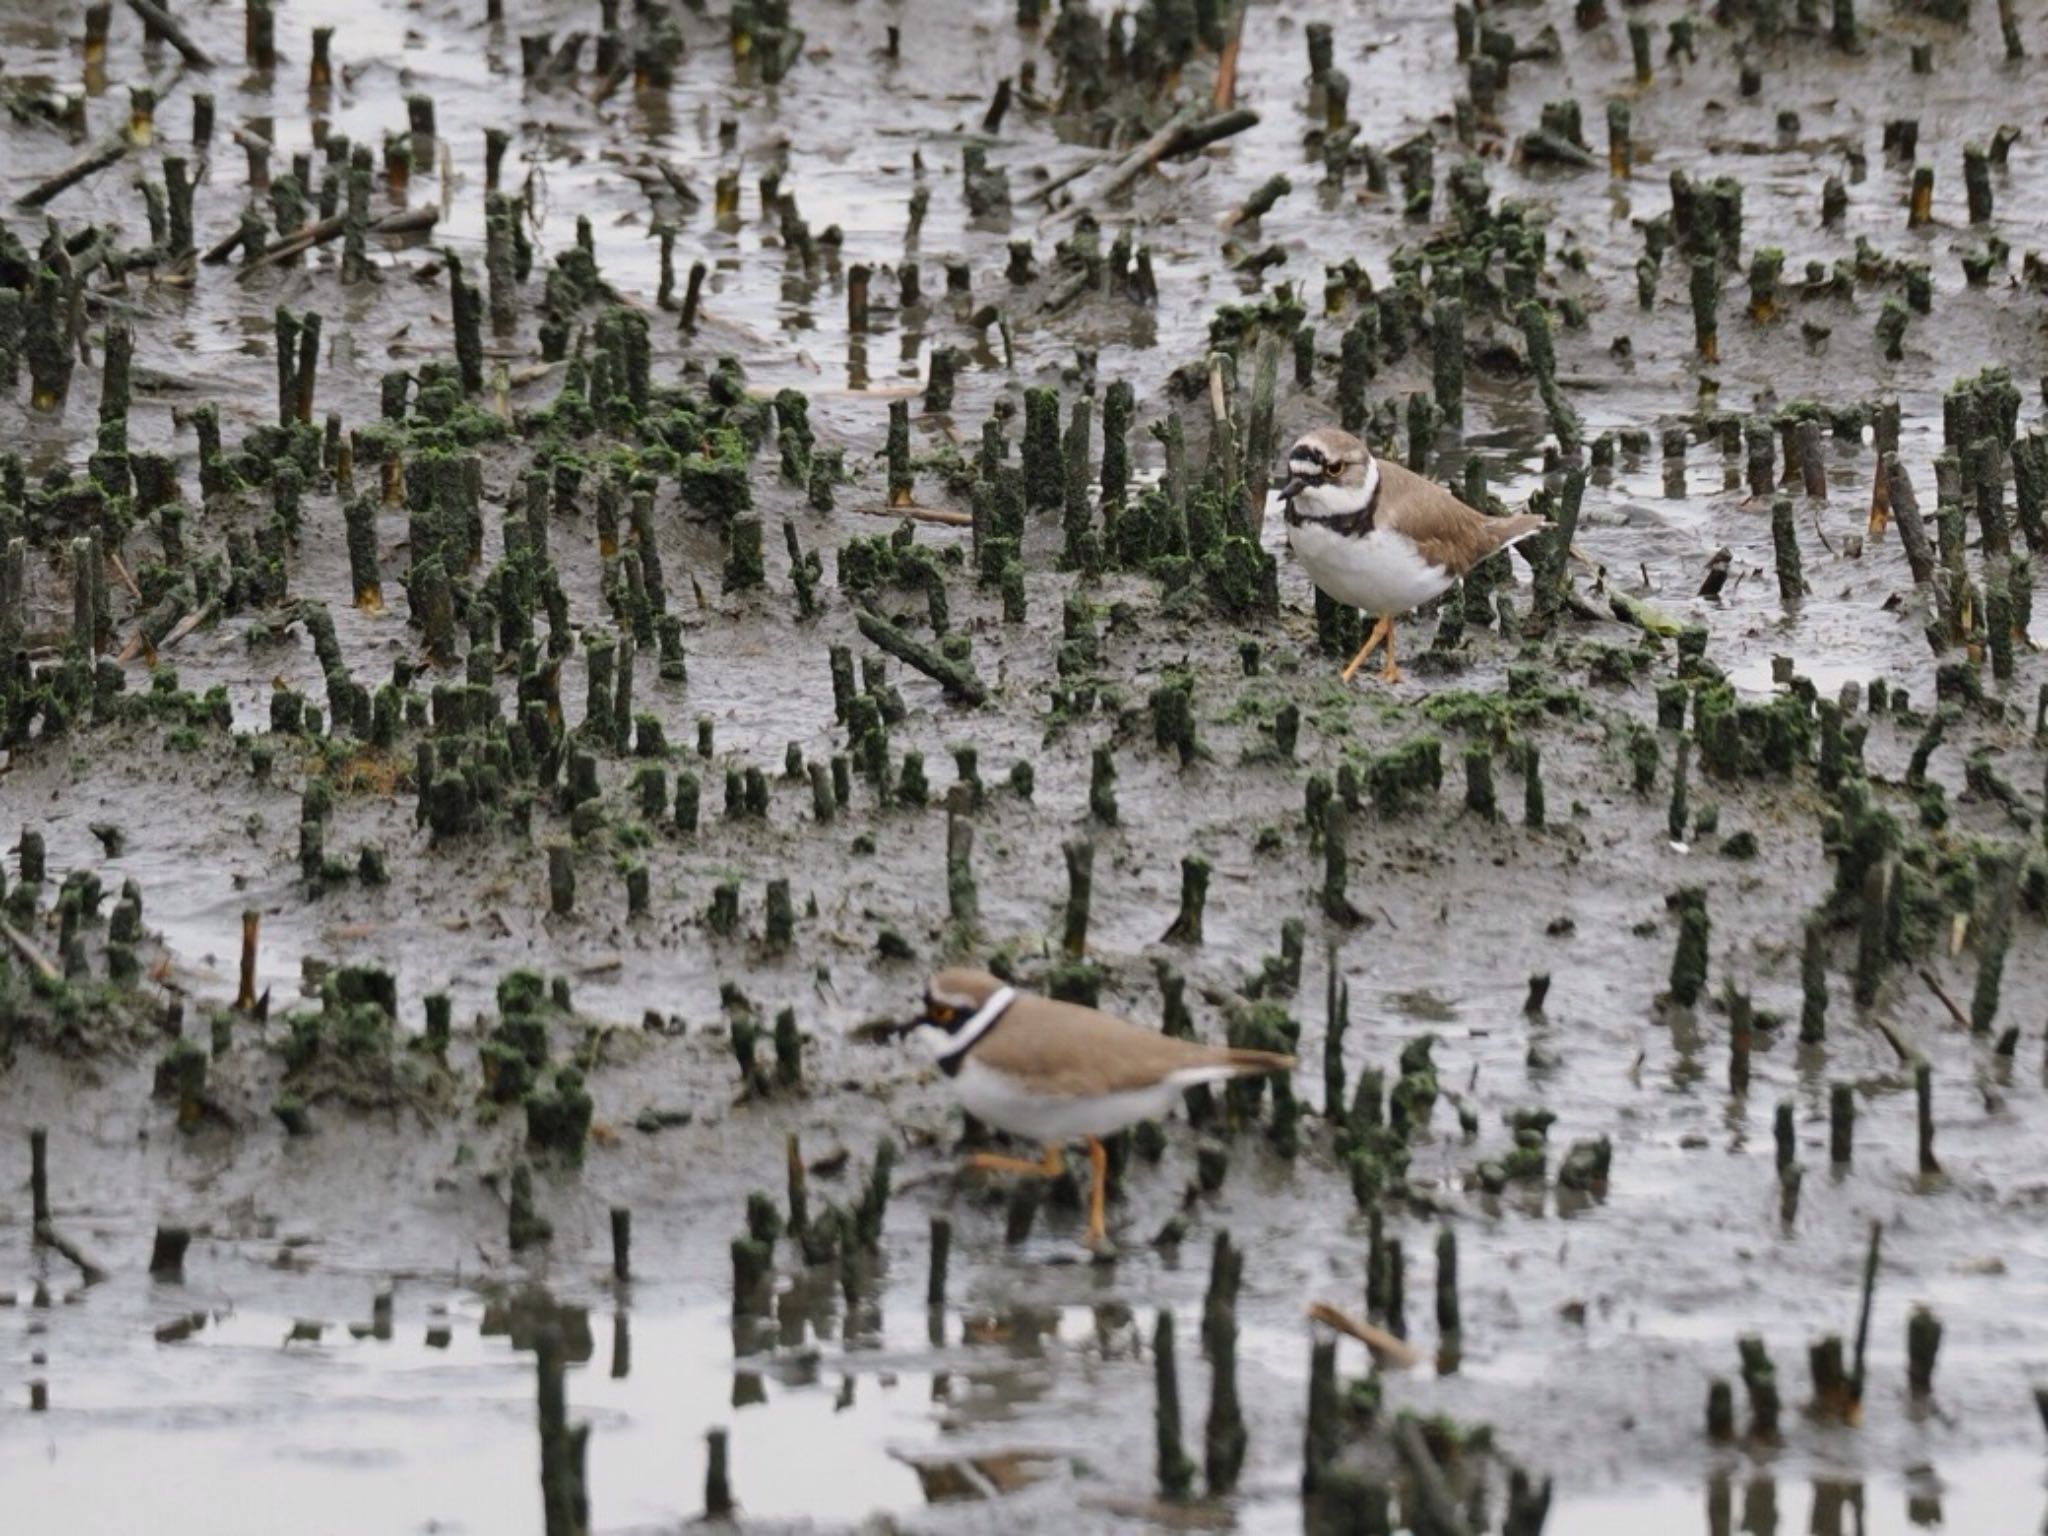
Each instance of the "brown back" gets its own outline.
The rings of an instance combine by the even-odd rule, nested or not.
[[[1280,1070],[1291,1064],[1290,1058],[1182,1041],[1095,1009],[1023,993],[970,1051],[972,1060],[1024,1080],[1032,1090],[1051,1096],[1083,1096],[1151,1088],[1173,1071],[1200,1066],[1233,1066],[1244,1071]]]
[[[1386,459],[1377,458],[1381,482],[1375,525],[1399,532],[1414,541],[1424,558],[1458,576],[1518,537],[1545,526],[1542,518],[1529,514],[1498,518],[1483,515],[1431,480]]]

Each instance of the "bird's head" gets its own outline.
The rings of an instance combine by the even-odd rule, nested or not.
[[[1314,519],[1348,515],[1360,511],[1369,503],[1378,483],[1378,468],[1369,449],[1363,441],[1335,427],[1322,427],[1301,435],[1290,449],[1287,463],[1288,477],[1277,493],[1290,504],[1298,517]]]
[[[927,983],[920,1013],[902,1026],[902,1032],[923,1044],[933,1055],[943,1054],[963,1031],[982,1018],[983,1010],[1006,990],[1000,979],[986,972],[965,968],[950,968],[934,974]]]

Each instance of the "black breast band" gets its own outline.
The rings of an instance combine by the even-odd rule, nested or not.
[[[1294,499],[1285,503],[1285,521],[1290,528],[1313,524],[1322,527],[1342,537],[1361,537],[1373,531],[1379,494],[1382,482],[1376,480],[1372,493],[1365,506],[1354,512],[1324,517],[1305,516],[1298,512]]]

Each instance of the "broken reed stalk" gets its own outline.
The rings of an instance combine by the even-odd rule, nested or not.
[[[237,1010],[246,1013],[253,1011],[257,1004],[256,983],[260,911],[246,908],[241,915],[241,945],[238,993],[236,1003]]]
[[[1423,1359],[1422,1352],[1392,1332],[1368,1322],[1358,1321],[1330,1304],[1317,1302],[1308,1308],[1308,1318],[1347,1335],[1364,1344],[1377,1364],[1384,1368],[1408,1369],[1418,1365]]]
[[[1864,1394],[1866,1379],[1866,1351],[1869,1334],[1874,1294],[1880,1263],[1883,1227],[1881,1222],[1873,1221],[1863,1273],[1860,1308],[1850,1384],[1851,1402],[1860,1407]]]

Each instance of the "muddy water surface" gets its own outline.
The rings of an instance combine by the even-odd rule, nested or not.
[[[1007,244],[1038,229],[1026,194],[1095,153],[1091,126],[1021,103],[991,146],[1017,207],[1008,222],[969,216],[958,165],[997,83],[1029,59],[1057,93],[1047,42],[1013,5],[798,6],[807,44],[778,88],[734,64],[722,19],[682,10],[690,50],[673,90],[538,89],[519,80],[519,34],[596,27],[595,7],[285,0],[273,80],[239,65],[240,14],[223,5],[180,8],[221,64],[205,82],[221,109],[196,220],[202,246],[231,228],[244,198],[236,125],[267,118],[280,160],[310,147],[316,126],[376,145],[432,94],[442,142],[404,201],[441,208],[433,243],[379,252],[376,287],[343,288],[332,247],[302,267],[183,286],[136,278],[118,301],[138,335],[131,443],[178,453],[189,495],[195,459],[184,412],[219,402],[231,442],[274,412],[271,312],[318,309],[330,342],[319,408],[370,421],[380,374],[451,353],[437,246],[482,264],[483,128],[513,131],[507,184],[532,190],[542,261],[587,218],[606,279],[654,317],[657,377],[737,356],[753,389],[810,395],[855,477],[828,518],[774,483],[771,456],[754,466],[769,534],[769,593],[723,596],[717,535],[679,515],[664,523],[672,602],[682,596],[691,666],[686,687],[641,657],[638,706],[686,748],[707,717],[704,835],[656,842],[653,913],[629,922],[607,859],[585,864],[576,916],[549,916],[542,834],[434,849],[410,798],[352,794],[336,804],[330,852],[386,851],[392,880],[310,895],[295,872],[303,766],[287,751],[267,786],[232,751],[164,752],[158,734],[87,732],[16,755],[0,783],[0,824],[44,831],[52,869],[135,879],[169,967],[161,979],[198,1004],[233,997],[241,912],[264,913],[257,985],[295,1004],[308,963],[387,966],[409,1030],[430,991],[455,998],[461,1052],[515,965],[568,977],[578,1010],[619,1027],[589,1083],[606,1133],[580,1173],[542,1170],[541,1202],[557,1229],[546,1260],[506,1246],[502,1170],[520,1154],[517,1116],[318,1111],[314,1137],[288,1140],[269,1117],[278,1027],[244,1025],[214,1087],[244,1117],[182,1137],[148,1096],[150,1056],[23,1057],[0,1076],[0,1145],[52,1125],[55,1214],[115,1277],[84,1289],[60,1257],[30,1245],[30,1213],[16,1178],[0,1194],[0,1482],[35,1530],[134,1529],[133,1505],[109,1499],[117,1475],[159,1490],[150,1527],[167,1535],[278,1529],[540,1531],[532,1355],[484,1326],[490,1301],[530,1281],[589,1308],[592,1357],[570,1373],[571,1412],[591,1422],[592,1528],[674,1530],[702,1508],[705,1431],[732,1428],[732,1471],[744,1520],[847,1529],[876,1511],[910,1530],[1110,1529],[1175,1521],[1153,1495],[1151,1317],[1180,1317],[1182,1390],[1194,1442],[1208,1401],[1195,1332],[1211,1238],[1225,1228],[1248,1250],[1239,1358],[1252,1450],[1240,1493],[1202,1512],[1249,1532],[1299,1529],[1312,1298],[1361,1308],[1365,1225],[1325,1139],[1293,1161],[1235,1142],[1223,1188],[1193,1197],[1196,1136],[1176,1123],[1158,1164],[1134,1161],[1112,1267],[1076,1263],[1079,1213],[1055,1207],[1020,1247],[1004,1244],[1001,1193],[956,1179],[944,1087],[896,1051],[843,1040],[864,1019],[899,1015],[946,952],[944,830],[937,811],[810,820],[808,794],[778,782],[765,828],[718,816],[724,769],[843,751],[826,663],[828,643],[860,644],[844,601],[798,626],[776,525],[816,548],[891,526],[875,516],[888,391],[915,389],[936,344],[968,349],[951,420],[918,416],[919,451],[974,433],[1022,385],[1066,380],[1082,348],[1141,400],[1141,423],[1169,406],[1167,372],[1202,352],[1210,313],[1256,293],[1227,263],[1277,241],[1316,313],[1324,263],[1354,255],[1376,278],[1428,228],[1303,157],[1305,10],[1260,4],[1246,18],[1238,96],[1262,115],[1224,150],[1168,168],[1102,221],[1153,243],[1162,296],[1152,308],[1086,298],[1058,317],[1003,276]],[[1067,890],[1056,844],[1086,831],[1090,749],[1118,744],[1118,826],[1099,829],[1091,950],[1109,971],[1107,1000],[1156,1021],[1158,957],[1189,974],[1198,1026],[1307,918],[1301,1097],[1320,1108],[1326,939],[1351,990],[1353,1075],[1429,1031],[1446,1091],[1391,1222],[1408,1248],[1409,1326],[1433,1346],[1429,1259],[1439,1221],[1461,1242],[1463,1357],[1457,1372],[1385,1378],[1389,1404],[1488,1425],[1513,1460],[1557,1480],[1550,1530],[1574,1533],[2039,1529],[2044,1497],[2032,1387],[2048,1371],[2039,1145],[2048,966],[2039,915],[2023,918],[2005,973],[2016,1057],[1953,1028],[1931,990],[1901,971],[1864,1016],[1849,1005],[1846,945],[1835,951],[1830,1036],[1762,1033],[1747,1094],[1728,1092],[1726,1014],[1652,1004],[1669,979],[1674,888],[1707,888],[1715,971],[1796,1019],[1802,920],[1833,884],[1811,785],[1694,784],[1720,831],[1675,845],[1665,830],[1670,750],[1650,796],[1634,795],[1612,722],[1654,718],[1649,691],[1562,673],[1595,701],[1541,733],[1548,825],[1520,822],[1521,777],[1501,758],[1502,825],[1442,797],[1409,819],[1354,821],[1353,895],[1370,927],[1329,931],[1315,913],[1322,861],[1301,828],[1303,780],[1432,729],[1417,707],[1430,693],[1499,690],[1513,642],[1480,634],[1393,693],[1338,684],[1315,644],[1306,582],[1284,559],[1281,615],[1246,677],[1231,627],[1162,608],[1157,583],[1102,581],[1103,675],[1135,714],[1067,717],[1054,704],[1061,596],[1055,529],[1033,529],[1028,621],[955,581],[954,616],[999,692],[991,708],[954,711],[923,678],[892,667],[910,711],[892,739],[923,752],[936,787],[971,740],[991,791],[976,843],[990,947],[1031,957],[1055,942]],[[1656,446],[1663,429],[1707,404],[1895,399],[1923,507],[1933,503],[1943,392],[1956,379],[2002,363],[2021,381],[2023,427],[2039,423],[2040,298],[2002,272],[1966,289],[1958,256],[1980,242],[1964,219],[1960,150],[2009,119],[2027,130],[1997,173],[1995,230],[2016,250],[2042,243],[2039,70],[2007,67],[1988,11],[1968,31],[1870,8],[1861,54],[1806,36],[1762,52],[1763,91],[1741,94],[1734,37],[1702,21],[1699,61],[1664,60],[1663,30],[1682,13],[1640,6],[1582,34],[1564,4],[1506,7],[1487,19],[1526,39],[1557,28],[1564,57],[1516,64],[1499,131],[1483,134],[1494,195],[1547,213],[1551,248],[1587,253],[1553,282],[1589,323],[1559,335],[1560,373],[1589,433],[1644,431],[1589,490],[1580,538],[1613,586],[1711,634],[1711,654],[1748,696],[1776,689],[1775,657],[1826,696],[1885,678],[1920,710],[1936,679],[1895,537],[1859,545],[1875,460],[1867,436],[1827,446],[1830,497],[1798,504],[1810,596],[1777,601],[1768,523],[1712,444],[1692,444],[1674,480]],[[1667,177],[1743,181],[1746,246],[1778,244],[1790,275],[1856,246],[1933,264],[1936,309],[1881,358],[1872,329],[1884,290],[1794,302],[1792,318],[1754,327],[1726,276],[1719,368],[1696,362],[1682,263],[1668,257],[1653,305],[1639,308],[1635,222],[1668,206]],[[851,1204],[851,1179],[891,1135],[903,1149],[883,1275],[850,1328],[830,1277],[789,1278],[781,1327],[764,1339],[731,1322],[728,1247],[748,1190],[781,1188],[785,1135],[852,1165],[817,1186]],[[1334,26],[1362,139],[1384,152],[1422,131],[1455,163],[1447,112],[1463,84],[1449,12],[1380,2],[1320,7]],[[132,169],[184,138],[196,76],[117,16],[87,144],[116,129],[126,85],[160,81],[159,144],[68,192],[49,211],[146,239]],[[188,687],[228,686],[239,730],[266,723],[281,680],[317,699],[321,670],[302,634],[204,628],[164,658]],[[1471,370],[1464,441],[1445,438],[1433,467],[1453,476],[1469,451],[1518,507],[1538,482],[1546,424],[1527,379]],[[392,613],[351,608],[338,509],[317,497],[292,575],[330,605],[351,667],[375,683],[418,651],[399,594]],[[731,980],[811,1036],[810,1096],[739,1105],[718,985]],[[1611,1137],[1615,1171],[1599,1201],[1539,1188],[1483,1195],[1471,1176],[1512,1144],[1503,1116],[1542,1104],[1555,1158],[1574,1139]],[[1853,1332],[1863,1252],[1873,1221],[1888,1227],[1870,1344],[1871,1388],[1860,1429],[1810,1425],[1806,1346]],[[1606,100],[1628,98],[1641,158],[1633,181],[1508,164],[1543,102],[1575,97],[1596,145]],[[1769,1451],[1709,1445],[1701,1433],[1709,1377],[1734,1377],[1736,1336],[1763,1334],[1777,1360],[1786,1443]],[[1,80],[74,90],[76,15],[0,0]],[[62,419],[33,418],[16,401],[0,430],[38,469],[83,465],[98,371],[82,367]],[[1204,756],[1186,769],[1151,748],[1140,707],[1166,666],[1199,676]],[[2019,724],[2048,670],[2024,651],[1986,746],[2040,815],[2041,748]],[[740,881],[747,928],[758,931],[765,881],[812,900],[793,955],[703,924],[718,882]],[[762,215],[759,175],[786,153],[783,189],[845,237],[813,273]],[[678,219],[677,265],[708,264],[704,319],[694,338],[654,308],[658,212]],[[516,330],[493,340],[510,409],[535,409],[560,387],[537,376],[538,278]],[[0,191],[11,200],[89,146],[10,120]],[[1916,112],[1922,160],[1937,167],[1936,223],[1909,233],[1907,170],[1884,160],[1885,118]],[[1879,1023],[1933,1061],[1944,1178],[1918,1172],[1912,1077]],[[1329,418],[1343,320],[1318,324],[1318,377],[1281,394],[1282,437]],[[938,297],[945,258],[1015,317],[1016,362]],[[588,514],[553,531],[576,622],[603,624]],[[2027,836],[1996,803],[1966,797],[1961,748],[1934,758],[1960,836]],[[1163,946],[1187,852],[1215,866],[1203,945]],[[1936,1392],[1905,1392],[1905,1321],[1924,1302],[1947,1324]],[[162,1219],[200,1228],[182,1287],[142,1280],[151,1229]],[[1224,236],[1217,221],[1277,169],[1297,184],[1254,239]],[[1865,754],[1874,778],[1904,778],[1919,718],[1872,718]],[[927,1216],[956,1223],[952,1305],[924,1306]],[[1772,1112],[1793,1105],[1805,1196],[1784,1220]],[[635,1210],[638,1280],[603,1285],[608,1210]],[[324,104],[301,89],[310,28],[334,24],[340,80]],[[1853,1083],[1860,1112],[1852,1167],[1831,1170],[1829,1089]],[[495,449],[486,462],[489,551],[526,458]],[[1305,718],[1296,764],[1262,761],[1263,725],[1282,701]],[[668,160],[703,198],[659,211],[643,189],[653,156]],[[53,568],[31,584],[32,629],[68,621],[69,585]],[[1646,19],[1660,41],[1654,83],[1631,84],[1626,17]],[[1368,398],[1396,400],[1431,383],[1412,355],[1374,379]],[[849,331],[844,272],[877,266],[866,334]],[[1975,954],[1928,957],[1937,984],[1968,1002]],[[1721,600],[1696,597],[1709,555],[1726,546],[1735,574]],[[916,259],[927,303],[894,308],[900,265]],[[1036,797],[994,789],[1015,760],[1036,767]],[[394,1286],[392,1337],[353,1335]],[[1820,184],[1842,175],[1841,224],[1821,226]],[[931,208],[913,246],[905,206],[922,174]],[[387,570],[402,569],[403,512],[386,512]],[[908,936],[909,962],[874,958],[878,929]],[[721,172],[742,182],[737,217],[716,219]],[[1586,623],[1584,638],[1634,646],[1621,623]],[[1552,978],[1546,1007],[1524,1013],[1529,977]],[[163,1323],[204,1312],[192,1333],[159,1343]],[[1936,71],[1909,71],[1908,48],[1931,41]],[[1133,434],[1141,471],[1160,467],[1150,436]],[[47,1384],[48,1412],[27,1412],[28,1382]]]

